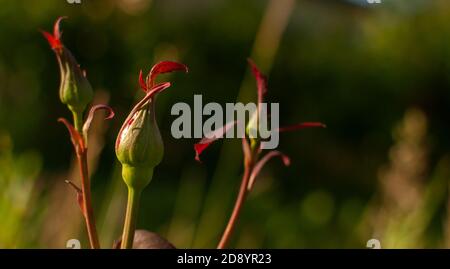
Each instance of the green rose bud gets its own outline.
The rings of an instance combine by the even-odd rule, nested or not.
[[[60,98],[62,103],[66,104],[70,110],[78,112],[83,112],[86,108],[88,104],[92,101],[93,97],[93,91],[91,86],[88,80],[87,80],[85,72],[81,70],[79,66],[69,50],[63,48],[61,54],[56,54],[59,56],[58,59],[60,69],[61,77],[60,88],[59,92]]]
[[[117,157],[122,165],[122,176],[126,184],[130,187],[141,190],[150,183],[153,175],[153,170],[162,160],[164,149],[162,140],[159,129],[156,122],[154,107],[154,101],[150,100],[148,104],[138,110],[128,121],[119,136],[117,141],[116,152]]]
[[[146,94],[144,98],[135,106],[125,121],[120,131],[116,141],[116,155],[122,166],[122,176],[128,187],[137,191],[141,190],[150,183],[153,175],[153,170],[162,160],[164,149],[162,140],[155,116],[155,98],[156,94],[171,86],[169,82],[155,85],[155,80],[158,74],[176,71],[183,71],[187,72],[187,66],[175,62],[165,61],[157,64],[152,68],[145,81],[141,71],[139,77],[140,86]]]
[[[85,71],[81,69],[73,55],[61,42],[61,33],[59,27],[59,23],[65,17],[59,17],[55,24],[53,34],[47,32],[43,32],[51,47],[54,51],[57,57],[61,77],[59,95],[62,103],[66,104],[73,113],[83,113],[87,106],[93,100],[93,90],[88,80],[87,80]]]
[[[140,86],[146,94],[144,98],[134,107],[122,126],[119,132],[116,142],[116,155],[122,166],[122,177],[128,188],[128,201],[121,244],[121,248],[132,248],[134,240],[134,233],[136,226],[138,208],[141,194],[143,189],[149,184],[153,176],[154,169],[162,160],[164,148],[159,129],[156,122],[155,113],[155,98],[156,94],[171,86],[168,82],[155,85],[155,80],[158,74],[176,71],[188,71],[187,66],[175,62],[166,61],[155,64],[144,81],[141,70],[139,77]]]

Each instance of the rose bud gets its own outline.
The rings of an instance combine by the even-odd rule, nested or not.
[[[127,185],[139,189],[144,188],[151,180],[153,173],[153,168],[161,162],[164,149],[162,140],[159,129],[157,125],[155,117],[154,100],[149,100],[147,104],[137,110],[132,117],[128,121],[117,139],[116,150],[116,154],[123,167],[122,170],[122,175]],[[162,85],[168,87],[170,84]]]
[[[43,34],[46,39],[55,53],[58,61],[61,77],[59,95],[62,103],[66,104],[73,113],[79,115],[83,113],[87,106],[92,101],[93,95],[93,91],[91,86],[86,77],[86,72],[80,68],[80,66],[72,54],[64,45],[61,41],[61,37],[62,33],[59,26],[60,22],[65,17],[59,17],[54,25],[53,34],[43,31]],[[77,130],[80,125],[75,123]]]
[[[154,80],[158,74],[180,70],[187,71],[187,66],[173,62],[161,62],[153,67],[145,82],[142,76],[142,70],[140,74],[140,84],[146,95],[133,109],[125,121],[120,131],[116,141],[116,154],[118,159],[122,165],[122,176],[127,185],[137,190],[141,190],[151,181],[154,167],[158,165],[162,160],[164,149],[162,140],[155,116],[155,95],[171,86],[169,82],[154,85]]]
[[[116,155],[122,166],[122,177],[128,188],[128,199],[121,244],[121,248],[128,249],[133,247],[134,237],[140,198],[142,191],[150,182],[153,176],[153,170],[162,160],[164,148],[161,136],[156,122],[155,113],[155,95],[171,86],[169,82],[155,85],[154,80],[158,74],[176,71],[188,71],[186,66],[175,62],[166,62],[157,63],[151,70],[144,82],[141,71],[139,77],[140,86],[146,94],[144,98],[134,107],[122,126],[119,132],[115,145]]]

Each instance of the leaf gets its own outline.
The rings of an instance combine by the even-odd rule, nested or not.
[[[147,92],[148,98],[152,98],[155,95],[163,91],[171,86],[171,83],[169,82],[163,82],[165,83],[160,83],[154,86]]]
[[[306,128],[316,128],[314,127],[326,128],[326,125],[322,123],[318,122],[303,122],[305,123],[301,123],[287,126],[278,128],[279,132],[286,132],[298,130]]]
[[[96,111],[100,110],[102,109],[107,111],[108,113],[104,120],[107,120],[112,119],[115,115],[115,114],[112,108],[107,105],[101,104],[96,105],[92,106],[90,110],[87,118],[83,126],[83,133],[86,138],[89,130]]]
[[[62,33],[60,30],[60,24],[61,20],[66,18],[68,17],[59,17],[56,21],[53,28],[53,34],[50,33],[45,31],[41,31],[45,38],[46,38],[52,49],[58,49],[62,48],[61,38],[62,34]]]
[[[83,139],[79,132],[75,129],[73,125],[70,123],[64,118],[59,118],[58,121],[64,124],[68,130],[71,138],[72,143],[77,154],[81,154],[84,151],[85,147]]]
[[[205,135],[205,138],[202,139],[197,143],[194,146],[195,154],[196,152],[195,159],[199,162],[201,162],[200,158],[200,154],[214,142],[219,139],[223,137],[234,125],[236,125],[237,121],[232,121],[234,122],[230,122],[223,126]]]
[[[187,73],[189,68],[185,65],[177,62],[171,61],[163,61],[154,65],[150,71],[148,76],[147,77],[147,88],[153,88],[156,77],[160,74],[172,72],[177,71],[183,71]]]
[[[247,190],[250,191],[253,187],[256,178],[264,166],[271,158],[276,157],[280,157],[282,160],[285,166],[289,166],[290,164],[290,160],[288,156],[278,151],[270,151],[259,160],[255,165],[252,170],[247,187]]]
[[[251,68],[251,70],[256,80],[257,87],[258,93],[258,104],[262,103],[267,92],[267,77],[261,73],[259,69],[253,61],[249,58],[247,60]]]
[[[139,75],[139,84],[141,88],[144,92],[147,92],[148,90],[147,86],[143,77],[143,73],[141,69]]]
[[[42,31],[42,33],[47,40],[49,44],[52,49],[57,49],[61,48],[62,45],[59,39],[56,39],[53,35],[48,32],[44,31]]]
[[[67,19],[69,17],[65,16],[61,16],[60,18],[59,16],[54,25],[53,34],[56,39],[60,40],[62,35],[62,32],[60,30],[60,23],[63,19]]]

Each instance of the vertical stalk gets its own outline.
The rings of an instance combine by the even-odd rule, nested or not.
[[[78,112],[75,110],[71,108],[69,109],[71,110],[73,115],[74,125],[75,129],[81,134],[83,134],[82,130],[83,126],[83,114],[82,112]],[[88,142],[86,141],[85,141],[86,143]]]
[[[83,201],[83,211],[84,217],[86,224],[88,235],[90,243],[92,249],[99,249],[100,245],[96,228],[91,198],[90,182],[88,173],[87,154],[87,150],[86,148],[81,152],[77,155],[78,163],[80,168],[81,180],[81,185]]]
[[[91,187],[88,170],[87,155],[87,138],[83,134],[83,113],[69,107],[72,112],[73,116],[74,126],[77,131],[82,135],[85,145],[83,149],[79,152],[77,150],[77,158],[79,166],[81,179],[81,183],[83,206],[83,215],[85,220],[86,226],[91,248],[94,249],[99,249],[100,245],[98,236],[96,228],[94,215],[91,198]]]
[[[239,192],[231,215],[217,248],[220,249],[224,249],[227,245],[230,239],[235,227],[238,218],[244,202],[248,193],[247,188],[252,168],[252,165],[245,165],[245,170],[242,179]]]
[[[142,192],[143,191],[128,187],[128,199],[125,219],[122,240],[121,249],[131,249],[133,245],[135,231],[138,213],[140,197]]]

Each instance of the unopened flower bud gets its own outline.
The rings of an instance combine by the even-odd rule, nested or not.
[[[71,52],[65,47],[61,41],[61,33],[59,28],[59,24],[63,17],[61,17],[55,22],[53,34],[47,32],[43,32],[51,47],[56,54],[59,66],[61,79],[60,84],[59,95],[62,103],[66,104],[72,112],[82,113],[93,98],[93,90],[88,80],[87,80],[85,71],[81,69]]]
[[[155,86],[155,80],[158,74],[176,71],[183,71],[187,72],[187,67],[180,63],[165,61],[157,64],[152,68],[145,81],[141,71],[139,77],[140,86],[146,94],[144,98],[135,106],[123,124],[116,141],[116,154],[118,159],[122,165],[122,176],[129,189],[135,191],[140,191],[149,184],[152,178],[154,169],[162,160],[164,149],[162,140],[155,116],[155,95],[171,86],[169,82],[157,84]]]
[[[122,165],[122,176],[126,184],[130,187],[141,190],[150,183],[153,175],[153,170],[162,160],[164,149],[162,140],[159,129],[156,122],[154,108],[154,101],[151,99],[149,103],[135,113],[128,121],[119,135],[116,144],[116,154],[118,159]]]

